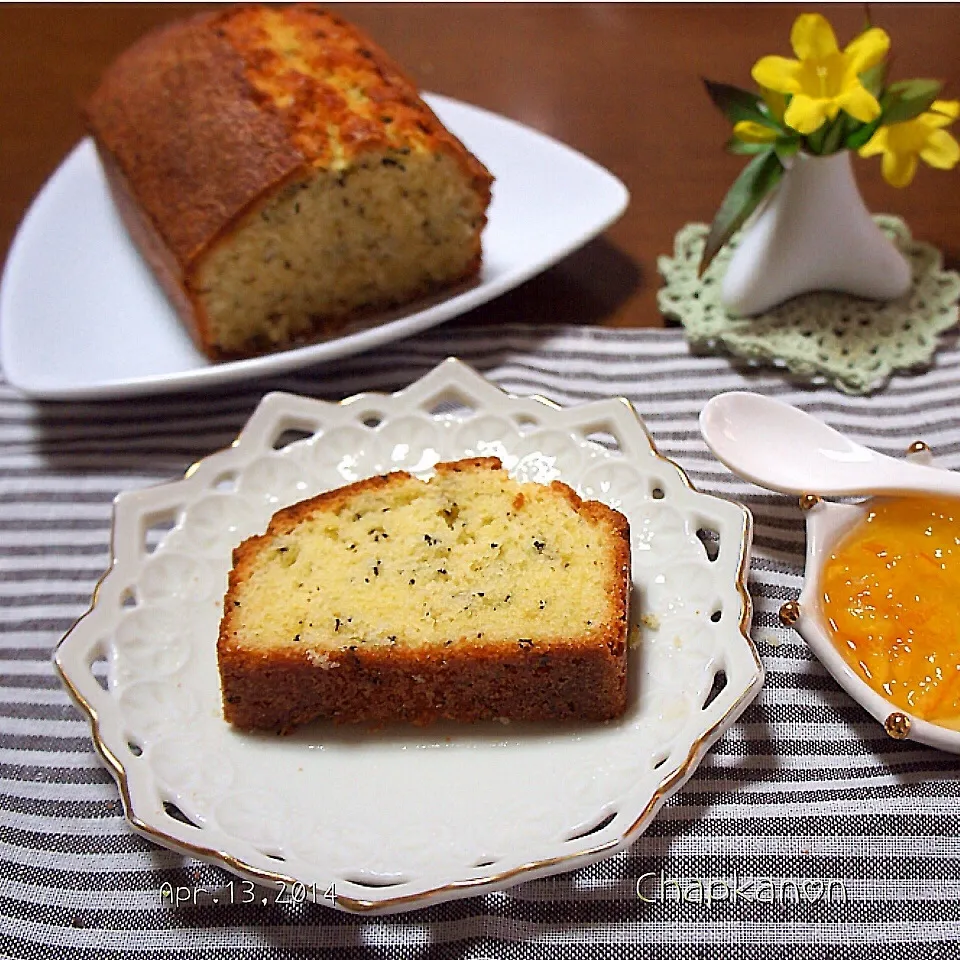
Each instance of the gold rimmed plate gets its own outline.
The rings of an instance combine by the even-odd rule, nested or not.
[[[282,394],[266,396],[232,447],[201,460],[182,480],[118,496],[115,509],[112,564],[89,611],[63,640],[54,658],[65,683],[91,720],[94,743],[117,779],[131,825],[163,845],[221,864],[258,886],[257,897],[280,894],[355,911],[389,912],[420,907],[587,865],[629,846],[761,687],[763,670],[748,634],[751,606],[745,584],[751,536],[750,514],[742,507],[695,491],[679,467],[660,455],[630,404],[619,397],[565,410],[542,398],[508,396],[458,360],[448,360],[406,389],[392,395],[362,394],[336,404]],[[397,468],[425,475],[437,461],[493,454],[520,480],[564,480],[586,498],[600,499],[625,513],[631,523],[633,570],[629,705],[622,719],[602,724],[490,724],[358,729],[315,723],[283,738],[237,733],[222,720],[215,646],[231,551],[244,537],[262,531],[275,510],[320,491]]]

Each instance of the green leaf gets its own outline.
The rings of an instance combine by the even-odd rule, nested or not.
[[[720,250],[783,177],[784,168],[773,149],[769,147],[765,152],[753,158],[728,191],[714,220],[705,244],[698,272],[701,277]]]
[[[942,90],[942,82],[923,78],[898,82],[890,85],[884,93],[880,101],[881,109],[881,125],[888,125],[905,122],[918,116],[929,108]]]
[[[888,64],[884,61],[881,62],[870,68],[859,75],[859,78],[863,86],[875,97],[879,97],[884,85]]]
[[[778,140],[774,147],[777,156],[780,160],[782,165],[786,168],[787,161],[791,159],[799,152],[802,142],[800,138],[788,139]]]
[[[764,107],[762,97],[734,86],[718,83],[702,78],[707,92],[715,106],[723,113],[732,124],[746,120],[758,122],[778,130],[780,126],[769,116]]]
[[[881,123],[880,117],[878,119],[870,123],[857,126],[844,142],[845,149],[852,150],[857,150],[868,142],[879,127]]]
[[[737,137],[731,136],[725,145],[725,149],[731,154],[738,155],[752,156],[769,150],[772,144],[768,143],[748,143],[741,140]]]

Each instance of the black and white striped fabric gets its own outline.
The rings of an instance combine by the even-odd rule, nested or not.
[[[602,331],[520,327],[478,328],[456,324],[369,354],[291,375],[201,393],[99,403],[31,404],[0,384],[0,956],[24,958],[155,957],[299,958],[334,948],[340,956],[399,958],[744,957],[954,957],[960,952],[960,758],[891,740],[836,685],[794,634],[778,625],[778,605],[799,592],[804,540],[802,518],[793,500],[767,493],[736,479],[709,455],[696,427],[699,410],[715,392],[747,388],[774,395],[811,411],[852,436],[894,456],[922,438],[946,466],[960,469],[960,352],[949,345],[923,375],[897,378],[878,396],[862,399],[792,383],[772,371],[737,370],[724,358],[691,357],[678,331]],[[566,406],[617,394],[631,398],[663,452],[681,464],[699,489],[748,503],[757,520],[750,586],[755,602],[753,633],[769,674],[763,692],[631,850],[586,870],[526,883],[510,890],[389,917],[360,919],[311,904],[169,906],[162,886],[211,887],[230,879],[222,870],[177,856],[135,835],[124,822],[115,784],[93,753],[86,723],[55,678],[49,658],[57,641],[88,606],[93,586],[107,564],[112,499],[117,492],[179,477],[191,462],[229,443],[265,392],[276,389],[333,399],[364,390],[393,391],[416,379],[448,355],[457,355],[512,393],[541,393]]]

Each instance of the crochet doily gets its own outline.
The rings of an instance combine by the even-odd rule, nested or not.
[[[833,292],[806,293],[757,316],[747,318],[728,312],[720,301],[721,280],[740,237],[736,235],[717,256],[701,280],[696,275],[708,227],[699,223],[686,224],[676,235],[674,257],[659,257],[657,266],[666,284],[657,294],[662,314],[683,324],[691,349],[704,352],[727,352],[756,364],[780,366],[799,378],[815,382],[827,382],[848,394],[865,394],[880,388],[894,372],[911,371],[927,366],[938,346],[938,334],[957,324],[960,273],[942,270],[942,256],[934,246],[913,240],[905,223],[898,217],[877,214],[875,221],[911,263],[914,284],[908,294],[894,302],[880,303]]]

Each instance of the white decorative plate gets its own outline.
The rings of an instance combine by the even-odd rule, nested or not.
[[[444,123],[485,163],[496,178],[483,244],[483,268],[477,284],[459,292],[418,303],[323,342],[257,358],[213,364],[197,350],[130,240],[113,206],[92,141],[83,140],[48,181],[28,211],[13,242],[0,286],[0,354],[7,380],[27,395],[46,400],[109,398],[201,387],[283,372],[359,352],[422,331],[495,298],[543,270],[591,239],[621,215],[629,199],[624,185],[605,169],[568,147],[532,129],[486,111],[442,96],[425,97]]]
[[[452,358],[396,395],[362,394],[334,404],[277,393],[266,396],[232,447],[201,460],[181,480],[118,496],[115,508],[112,566],[98,587],[92,608],[63,640],[54,657],[62,678],[92,722],[94,742],[119,784],[127,815],[133,827],[164,845],[222,864],[247,879],[218,892],[227,898],[262,897],[308,898],[358,912],[409,909],[591,864],[630,845],[759,690],[764,672],[747,632],[752,608],[745,585],[752,523],[744,507],[694,491],[678,466],[659,455],[629,402],[616,398],[564,410],[542,398],[509,396]],[[265,527],[272,513],[289,503],[359,478],[401,468],[422,474],[438,460],[496,454],[520,480],[563,479],[585,497],[600,499],[626,513],[632,529],[634,629],[641,635],[630,653],[629,707],[621,720],[599,724],[490,724],[356,729],[315,722],[287,737],[239,734],[222,721],[215,644],[232,547]]]

